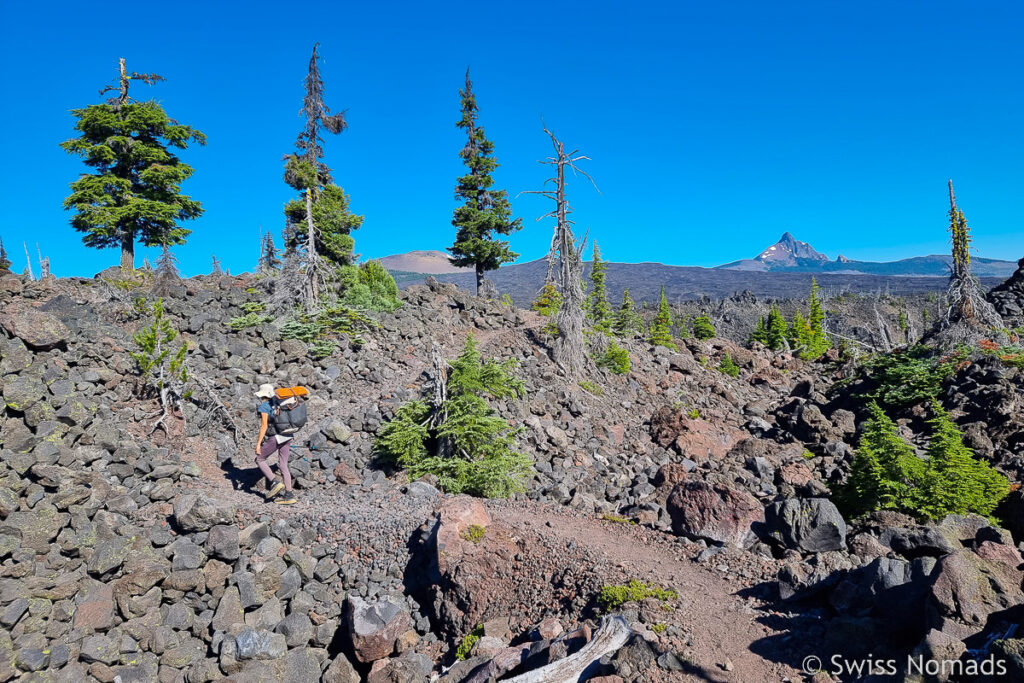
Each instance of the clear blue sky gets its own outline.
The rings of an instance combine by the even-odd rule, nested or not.
[[[348,111],[349,131],[328,141],[326,160],[366,221],[355,235],[357,252],[372,258],[414,249],[442,249],[451,242],[452,188],[459,172],[458,92],[467,64],[472,67],[484,127],[497,146],[499,186],[515,192],[539,188],[548,171],[536,162],[551,151],[540,121],[594,159],[586,165],[602,190],[600,195],[580,178],[568,187],[576,218],[612,260],[712,265],[755,255],[787,230],[830,256],[883,260],[946,251],[946,179],[953,177],[981,256],[1014,259],[1024,256],[1024,29],[1024,5],[1016,1],[787,2],[361,3],[182,2],[104,7],[83,2],[0,2],[0,132],[6,163],[0,173],[0,234],[18,270],[24,267],[23,240],[50,256],[56,275],[91,274],[118,261],[117,251],[85,249],[60,204],[84,166],[57,146],[73,134],[70,109],[99,101],[96,90],[114,78],[118,56],[133,70],[161,73],[168,81],[133,93],[159,99],[172,117],[205,131],[210,143],[181,154],[198,171],[184,188],[207,209],[186,246],[176,249],[185,273],[208,272],[212,253],[235,273],[253,268],[260,227],[280,233],[283,205],[293,193],[281,180],[282,156],[293,148],[307,62],[313,42],[320,40],[328,105]],[[551,224],[534,220],[549,209],[543,199],[524,195],[512,204],[526,227],[511,240],[523,260],[539,258],[549,245]]]

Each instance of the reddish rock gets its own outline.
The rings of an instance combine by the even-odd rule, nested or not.
[[[559,619],[555,617],[548,617],[541,621],[536,630],[537,636],[542,640],[551,640],[562,634],[564,629]]]
[[[353,652],[357,660],[364,663],[374,662],[390,656],[394,652],[397,641],[411,627],[411,620],[407,611],[399,604],[386,599],[375,603],[368,603],[357,596],[348,596],[346,614],[348,630]]]
[[[801,487],[806,485],[812,481],[814,476],[810,469],[802,463],[798,462],[791,462],[783,465],[777,470],[778,481],[782,484],[787,484],[794,487]]]
[[[1001,563],[1015,569],[1024,563],[1024,559],[1015,547],[1008,545],[986,540],[981,542],[975,550],[976,554],[982,558],[988,560]]]
[[[333,474],[338,481],[347,485],[356,485],[361,483],[362,479],[352,467],[345,463],[340,463],[333,469]]]
[[[988,615],[1024,602],[1024,592],[1020,589],[1024,573],[1008,566],[1000,560],[988,560],[964,548],[939,559],[933,574],[936,578],[933,583],[931,600],[933,611],[942,619],[947,619],[976,628],[985,624]]]
[[[729,544],[741,548],[749,546],[757,538],[751,528],[752,523],[764,521],[764,509],[759,502],[748,494],[719,484],[712,484],[702,481],[692,481],[675,485],[668,499],[667,506],[675,534]]]
[[[672,488],[677,484],[686,480],[687,470],[682,464],[676,463],[668,463],[661,466],[655,476],[654,483],[657,488]]]
[[[652,437],[660,446],[673,449],[685,456],[697,461],[722,458],[733,446],[748,435],[738,429],[724,424],[714,424],[704,419],[687,417],[682,411],[666,406],[652,414],[650,432]]]
[[[82,630],[84,633],[105,631],[113,627],[114,609],[113,588],[112,584],[99,584],[90,590],[78,605],[75,612],[73,623],[74,628]]]

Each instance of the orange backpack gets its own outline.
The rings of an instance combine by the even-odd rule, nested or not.
[[[294,386],[296,387],[282,388],[277,388],[275,392],[277,398],[282,400],[290,398],[296,398],[307,397],[310,392],[306,387],[300,386]]]

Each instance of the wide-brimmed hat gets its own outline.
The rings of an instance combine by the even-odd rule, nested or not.
[[[268,383],[266,384],[262,384],[259,388],[255,393],[256,397],[268,399],[272,398],[275,394],[275,390],[274,385]]]

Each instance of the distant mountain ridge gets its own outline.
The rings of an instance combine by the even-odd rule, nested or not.
[[[418,250],[400,254],[392,255],[377,259],[390,271],[397,271],[406,273],[441,274],[468,272],[472,272],[472,268],[464,268],[453,266],[448,259],[449,255],[443,251],[433,250]]]
[[[737,261],[713,268],[667,265],[659,263],[608,263],[607,282],[610,299],[617,303],[623,288],[629,288],[635,301],[656,302],[663,284],[670,299],[723,298],[748,290],[759,297],[782,298],[806,296],[812,274],[823,288],[832,291],[874,292],[884,291],[897,294],[944,290],[951,258],[944,255],[923,256],[888,262],[853,261],[840,255],[834,261],[786,232],[778,242],[761,252],[756,258]],[[471,291],[475,290],[475,277],[471,269],[457,269],[449,264],[445,251],[415,251],[379,259],[395,276],[400,287],[421,283],[429,275]],[[528,306],[543,283],[547,270],[546,261],[540,260],[506,265],[485,275],[504,293],[510,294],[519,306]],[[995,286],[1010,276],[1016,268],[1015,262],[974,257],[971,265],[985,287]]]
[[[893,276],[907,276],[940,277],[949,275],[951,260],[950,255],[934,255],[915,257],[888,262],[856,261],[839,255],[834,262],[807,243],[795,239],[790,232],[785,232],[778,242],[764,250],[756,257],[719,265],[716,269],[770,272],[835,273]],[[1010,277],[1017,265],[1012,261],[974,257],[972,261],[973,272],[980,277]]]

